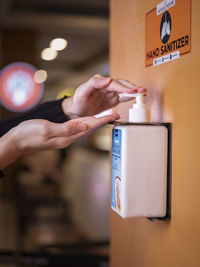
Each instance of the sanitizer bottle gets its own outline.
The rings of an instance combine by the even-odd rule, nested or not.
[[[138,94],[123,94],[119,97],[136,97],[136,104],[133,104],[133,108],[129,110],[129,122],[115,124],[112,133],[112,161],[111,184],[111,208],[115,211],[123,218],[138,217],[144,216],[150,218],[170,218],[170,203],[169,199],[170,179],[170,139],[171,125],[168,123],[150,123],[150,112],[146,107],[143,101],[144,95],[140,93]]]

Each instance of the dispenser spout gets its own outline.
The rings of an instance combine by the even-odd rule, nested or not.
[[[146,93],[141,93],[129,94],[127,93],[119,94],[120,99],[123,100],[136,97],[136,104],[133,104],[133,106],[130,110],[129,108],[129,122],[140,123],[145,123],[150,121],[150,110],[146,108],[146,106],[144,103],[144,95],[147,93],[145,92]]]
[[[144,104],[144,94],[142,93],[138,93],[136,97],[136,103],[139,104]]]

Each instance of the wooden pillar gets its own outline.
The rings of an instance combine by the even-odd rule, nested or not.
[[[172,217],[170,222],[164,221],[149,222],[146,218],[122,219],[115,213],[111,211],[111,267],[187,267],[189,266],[196,267],[200,266],[199,248],[200,232],[200,166],[199,162],[200,158],[200,143],[199,139],[200,127],[200,113],[199,104],[200,98],[199,81],[200,59],[200,51],[199,47],[200,41],[199,27],[200,23],[200,2],[197,0],[192,0],[192,52],[183,56],[179,59],[154,67],[145,68],[145,14],[162,1],[146,0],[111,0],[110,53],[111,71],[112,77],[128,79],[133,82],[162,93],[163,97],[163,120],[173,122],[172,159]],[[118,108],[119,113],[125,114],[130,104],[127,103]]]

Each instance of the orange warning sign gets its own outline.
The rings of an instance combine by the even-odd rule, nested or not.
[[[186,53],[191,51],[191,0],[164,0],[155,8],[146,14],[146,36],[145,59],[145,63],[147,67],[153,65],[155,66],[178,58],[182,55]]]

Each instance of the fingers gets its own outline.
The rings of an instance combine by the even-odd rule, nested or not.
[[[112,122],[120,118],[121,117],[117,114],[109,114],[111,115],[107,115],[100,118],[90,117],[84,117],[80,119],[76,119],[69,122],[64,123],[66,128],[66,131],[64,135],[58,136],[52,136],[52,138],[50,138],[48,143],[50,147],[55,148],[63,148],[69,145],[73,142],[77,140],[82,137],[92,133],[94,131],[108,123]],[[77,126],[77,124],[80,131],[76,132]],[[69,123],[71,123],[70,127]],[[73,127],[71,126],[73,123]]]
[[[139,93],[142,93],[145,97],[147,93],[144,91],[147,89],[141,88],[142,89],[138,90],[138,93],[131,94],[129,93],[123,93],[118,95],[119,97],[119,102],[125,102],[135,99]]]
[[[108,91],[114,91],[120,93],[126,92],[127,93],[136,93],[137,91],[137,89],[135,88],[130,88],[129,86],[125,85],[120,82],[116,80],[113,80],[107,88]]]
[[[91,94],[95,92],[96,88],[100,90],[101,94],[105,94],[109,92],[122,93],[144,93],[148,91],[143,87],[139,86],[138,86],[126,80],[121,79],[117,79],[113,80],[109,77],[104,77],[98,74],[96,74],[90,79],[85,83],[80,86],[77,91],[79,92],[79,98],[83,99],[85,98],[87,99]]]
[[[98,74],[95,75],[85,83],[81,86],[81,90],[83,95],[87,97],[89,95],[96,89],[102,89],[108,86],[112,81],[113,80],[109,77],[104,77]]]
[[[120,118],[121,117],[117,114],[112,114],[104,116],[98,118],[90,116],[86,117],[82,117],[81,119],[82,123],[86,124],[87,125],[87,129],[85,133],[85,134],[89,132],[93,131],[99,128],[104,126],[106,124],[114,121]]]
[[[137,92],[139,93],[147,93],[147,89],[145,88],[141,88],[143,87],[139,88],[138,88]],[[145,94],[145,95],[146,95],[147,94]]]
[[[107,87],[112,81],[113,80],[109,77],[104,77],[98,74],[95,75],[88,81],[90,85],[94,87],[95,89],[99,89]]]
[[[76,120],[71,120],[64,123],[56,124],[58,123],[49,123],[48,128],[48,132],[49,138],[51,138],[57,136],[70,136],[76,134],[80,132],[83,132],[87,130],[87,125],[83,122],[79,120],[81,119],[74,119]]]
[[[63,136],[72,136],[81,133],[85,133],[91,130],[94,130],[106,124],[115,120],[119,119],[121,117],[117,114],[109,114],[111,115],[102,116],[101,118],[89,117],[84,117],[65,122],[65,123],[60,124],[49,122],[48,127],[48,132],[49,138]]]
[[[142,93],[148,91],[144,88],[140,87],[133,84],[128,81],[124,80],[112,80],[112,81],[108,87],[107,86],[107,90],[112,91],[114,91],[120,93]]]
[[[95,89],[100,89],[108,91],[112,91],[120,93],[143,93],[147,91],[144,87],[138,86],[126,80],[121,79],[117,79],[113,80],[109,77],[104,77],[98,74],[94,75],[94,76],[81,86],[81,90],[83,95],[87,96],[91,94],[94,90]]]
[[[118,79],[117,81],[118,81],[124,85],[132,89],[135,89],[136,91],[136,93],[143,93],[147,92],[147,89],[141,86],[138,86],[132,83],[127,80]]]
[[[137,86],[133,83],[132,83],[127,80],[119,79],[114,80],[132,89],[138,89],[139,86]]]
[[[97,129],[101,127],[110,122],[112,122],[120,118],[121,117],[117,114],[112,114],[104,116],[103,116],[99,118],[91,117],[86,117],[84,121],[88,126],[88,130],[89,132]]]
[[[127,102],[132,100],[136,98],[134,97],[136,96],[132,97],[126,95],[124,96],[123,94],[119,96],[119,103],[123,102]]]

